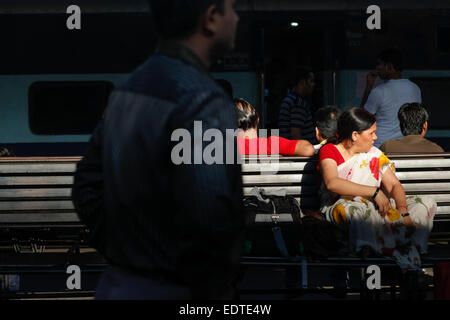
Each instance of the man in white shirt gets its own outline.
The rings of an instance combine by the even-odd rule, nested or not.
[[[377,139],[374,146],[379,147],[387,140],[402,138],[403,136],[401,132],[397,115],[400,107],[405,103],[422,102],[420,88],[408,79],[402,79],[402,61],[401,54],[397,48],[390,48],[383,51],[378,55],[376,70],[370,72],[367,76],[367,82],[361,106],[376,116],[377,120]],[[374,84],[377,76],[386,81],[374,88]]]

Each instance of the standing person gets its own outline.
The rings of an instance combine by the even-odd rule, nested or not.
[[[150,5],[153,20],[160,39],[159,49],[111,94],[104,118],[91,139],[90,149],[78,167],[75,177],[73,192],[74,203],[80,216],[86,213],[96,216],[89,208],[89,199],[93,197],[93,190],[100,190],[97,200],[103,198],[104,210],[96,204],[104,216],[97,219],[99,236],[103,235],[101,251],[111,265],[100,278],[96,293],[96,299],[230,299],[235,297],[235,288],[243,242],[243,220],[241,168],[239,164],[207,164],[195,160],[207,143],[195,139],[194,121],[200,121],[203,130],[218,129],[225,136],[225,129],[237,129],[234,108],[231,100],[209,74],[208,69],[215,59],[223,55],[233,47],[238,17],[233,7],[235,0],[151,0]],[[174,160],[174,134],[178,128],[195,140],[189,144],[188,161],[177,165]]]
[[[292,90],[284,99],[281,105],[279,116],[279,124],[280,136],[287,139],[296,140],[306,140],[313,144],[317,143],[312,115],[310,106],[306,99],[310,97],[314,89],[315,84],[314,79],[314,75],[312,71],[309,67],[298,67],[295,74],[294,83]]]
[[[370,72],[367,76],[367,81],[363,99],[361,105],[368,111],[376,116],[377,122],[377,134],[378,138],[374,145],[379,148],[386,140],[397,139],[403,137],[401,133],[397,116],[398,111],[403,104],[415,102],[421,103],[421,92],[419,87],[408,79],[402,79],[402,72],[403,68],[401,52],[395,48],[390,48],[383,51],[378,55],[376,70]],[[381,84],[374,88],[374,84],[377,76],[386,81],[385,83]]]
[[[337,138],[321,148],[319,155],[319,166],[323,179],[320,191],[321,205],[321,211],[329,221],[342,227],[349,232],[349,240],[352,249],[364,255],[370,249],[379,254],[392,257],[404,271],[420,269],[420,253],[426,253],[428,248],[428,237],[433,225],[433,220],[436,210],[436,202],[429,196],[406,196],[402,185],[394,173],[390,160],[377,148],[373,146],[377,137],[375,133],[377,126],[374,115],[361,108],[356,107],[343,112],[338,121]],[[385,195],[384,190],[389,197]]]
[[[444,151],[439,145],[425,138],[428,127],[429,114],[425,107],[419,103],[404,104],[399,110],[398,115],[401,130],[404,137],[399,139],[389,140],[384,143],[380,148],[382,152],[391,154],[398,153],[443,153]]]

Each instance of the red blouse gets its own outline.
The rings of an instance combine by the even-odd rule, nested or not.
[[[319,154],[319,162],[317,168],[319,171],[320,169],[320,163],[325,159],[331,159],[335,160],[338,166],[343,163],[345,162],[345,161],[339,150],[337,148],[333,143],[328,143],[320,149]]]
[[[247,139],[242,137],[238,137],[237,140],[239,151],[242,155],[268,155],[273,154],[290,155],[294,155],[297,142],[296,140],[291,140],[280,137],[272,136],[268,138],[259,138]],[[276,146],[274,145],[278,144],[278,153],[275,149],[272,153],[272,146]]]

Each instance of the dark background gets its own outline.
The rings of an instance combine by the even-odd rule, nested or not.
[[[377,1],[382,10],[382,30],[369,30],[365,27],[368,14],[364,11],[370,3],[366,1],[346,1],[242,0],[237,3],[240,20],[234,52],[213,66],[212,72],[231,71],[253,71],[265,77],[259,88],[261,98],[255,107],[261,112],[263,102],[267,103],[267,117],[260,122],[268,128],[276,128],[279,106],[291,83],[293,66],[301,64],[312,66],[316,76],[316,89],[311,99],[313,110],[331,102],[324,100],[324,84],[331,79],[325,78],[323,71],[332,71],[374,68],[376,55],[383,48],[394,45],[403,49],[405,69],[437,71],[450,69],[450,1]],[[157,42],[150,19],[146,1],[141,0],[91,1],[49,1],[1,0],[0,5],[0,37],[2,45],[0,52],[0,75],[47,74],[130,73],[154,52]],[[450,129],[450,123],[446,118],[448,105],[450,101],[450,79],[430,77],[434,79],[419,79],[423,92],[425,102],[434,105],[430,128]],[[80,134],[89,132],[102,114],[103,103],[95,112],[86,113],[86,108],[80,108],[77,116]],[[75,31],[64,28],[68,15],[65,11],[70,4],[78,4],[82,10],[82,29]],[[106,101],[97,91],[80,87],[77,100],[82,101]],[[31,109],[31,127],[38,130],[46,127],[45,123],[33,123],[32,119],[39,119],[38,102]],[[450,145],[446,139],[434,138],[449,151]],[[58,150],[68,154],[76,144],[66,147],[59,146]],[[78,132],[72,123],[68,128],[66,134]],[[19,153],[31,150],[30,145],[19,147]],[[298,21],[301,25],[297,28],[291,27],[290,21]],[[55,122],[54,117],[40,117],[44,121]],[[269,95],[263,98],[263,89],[268,89]],[[109,91],[100,88],[100,93],[108,95]],[[53,128],[54,132],[65,133],[59,128]]]

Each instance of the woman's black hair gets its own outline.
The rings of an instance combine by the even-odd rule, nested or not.
[[[354,131],[360,133],[370,128],[376,121],[375,116],[366,110],[362,108],[358,107],[352,107],[341,114],[338,121],[336,137],[328,139],[328,141],[334,144],[340,143],[344,140],[348,139],[352,140],[352,135]]]
[[[256,111],[250,103],[244,99],[240,98],[233,99],[237,116],[238,124],[238,128],[244,131],[257,127],[259,121],[259,117]]]

